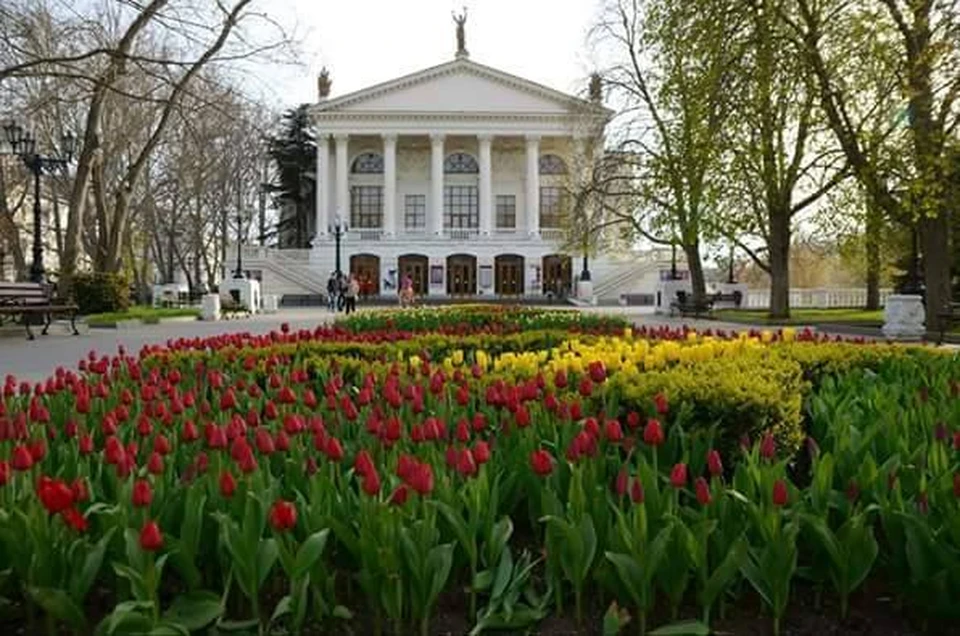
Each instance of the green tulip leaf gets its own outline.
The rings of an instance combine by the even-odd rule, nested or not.
[[[56,619],[65,623],[76,629],[80,629],[86,626],[86,618],[83,611],[65,591],[59,589],[39,587],[28,587],[30,597],[48,614]]]
[[[211,592],[199,591],[176,597],[169,608],[165,613],[165,619],[183,626],[190,631],[194,631],[202,629],[220,617],[223,611],[220,598]]]
[[[710,628],[706,625],[697,621],[686,621],[676,623],[661,627],[649,632],[649,636],[709,636],[710,632]]]
[[[330,530],[325,528],[313,534],[305,540],[298,550],[295,559],[293,571],[291,578],[296,580],[301,578],[309,572],[321,556],[325,546]]]

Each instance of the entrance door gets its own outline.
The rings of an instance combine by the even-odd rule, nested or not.
[[[367,254],[358,254],[350,257],[350,271],[358,280],[360,287],[360,293],[363,297],[379,295],[380,287],[380,260],[378,256]]]
[[[469,255],[453,255],[447,258],[447,294],[453,296],[471,296],[476,294],[477,283],[476,279],[477,273],[476,257]]]
[[[401,255],[398,260],[399,280],[397,281],[398,289],[401,289],[405,278],[409,276],[412,280],[414,293],[419,296],[426,296],[428,292],[428,260],[427,256],[414,254]]]
[[[571,256],[555,254],[543,257],[543,294],[551,293],[555,295],[568,294],[571,292],[572,283],[571,272]]]
[[[516,255],[503,255],[495,257],[495,293],[499,295],[522,295],[524,291],[524,260],[522,256]]]

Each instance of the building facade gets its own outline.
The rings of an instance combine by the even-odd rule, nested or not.
[[[580,254],[568,250],[571,223],[570,197],[602,155],[604,129],[613,112],[603,106],[597,79],[590,85],[590,99],[581,99],[475,62],[461,49],[453,61],[332,99],[329,80],[324,72],[318,82],[319,101],[309,109],[317,146],[316,213],[309,223],[314,233],[311,250],[281,250],[250,246],[244,248],[244,262],[261,279],[265,295],[304,299],[324,293],[328,277],[338,269],[358,276],[364,295],[393,296],[408,276],[419,296],[487,298],[573,294],[581,267]],[[651,298],[664,264],[662,254],[634,252],[629,246],[593,255],[590,262],[594,292],[609,299],[640,291]]]
[[[310,111],[316,127],[318,180],[313,263],[328,273],[335,270],[335,226],[348,228],[341,241],[341,269],[356,274],[369,294],[394,294],[402,279],[409,276],[418,295],[445,296],[536,295],[571,291],[574,273],[570,255],[563,253],[566,192],[590,154],[602,148],[602,132],[611,113],[598,102],[582,100],[473,62],[463,53],[448,63],[333,99],[323,99]]]

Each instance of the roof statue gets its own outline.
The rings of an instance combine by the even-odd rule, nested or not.
[[[456,57],[460,58],[469,56],[468,52],[465,45],[465,23],[467,19],[467,10],[464,6],[462,13],[458,15],[454,13],[453,18],[457,26],[456,30],[457,46],[457,50]]]
[[[323,66],[318,76],[317,82],[318,96],[320,100],[326,100],[329,96],[332,83],[330,78],[328,69]]]
[[[595,71],[591,76],[590,79],[588,92],[590,101],[598,104],[603,102],[603,84],[601,75]]]

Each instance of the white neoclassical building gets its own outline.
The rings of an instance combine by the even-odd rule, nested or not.
[[[347,228],[341,239],[341,269],[358,275],[366,294],[392,295],[404,277],[410,277],[418,294],[433,297],[458,296],[492,297],[575,292],[575,279],[580,270],[579,254],[565,253],[565,194],[577,177],[602,152],[604,128],[613,113],[602,105],[598,83],[591,86],[590,99],[584,100],[472,61],[461,46],[454,60],[342,96],[329,96],[330,81],[323,74],[318,83],[320,100],[311,109],[317,144],[316,214],[312,250],[244,249],[249,266],[260,271],[265,295],[322,293],[327,278],[336,269],[336,224]],[[594,289],[609,296],[647,291],[652,294],[663,262],[627,250],[624,254],[600,255],[591,262]]]

